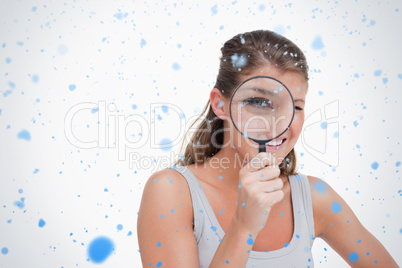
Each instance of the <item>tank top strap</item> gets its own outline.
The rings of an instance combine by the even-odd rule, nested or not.
[[[186,180],[190,191],[193,209],[194,221],[193,223],[194,227],[193,233],[194,233],[197,243],[198,243],[202,233],[204,222],[204,218],[202,214],[205,210],[201,199],[201,195],[200,191],[202,191],[201,186],[198,182],[196,178],[189,169],[185,166],[173,166],[168,168],[178,171]]]
[[[306,217],[308,228],[310,235],[310,244],[312,247],[315,237],[313,209],[310,185],[307,175],[300,173],[296,174],[298,175],[293,175],[295,179],[300,187],[300,189],[299,193],[301,193],[301,197],[304,205],[305,206],[301,208],[304,212]]]

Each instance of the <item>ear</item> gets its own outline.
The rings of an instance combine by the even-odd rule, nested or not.
[[[226,100],[223,96],[221,92],[218,88],[213,88],[210,93],[210,100],[211,106],[216,116],[225,121],[228,115],[226,115],[226,107],[228,107],[228,100]]]

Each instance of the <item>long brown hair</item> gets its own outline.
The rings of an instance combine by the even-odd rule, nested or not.
[[[224,97],[228,99],[230,98],[235,88],[240,84],[241,76],[250,74],[257,68],[264,65],[271,65],[284,71],[296,71],[308,82],[308,66],[303,52],[292,42],[286,38],[274,32],[267,30],[259,30],[236,35],[227,41],[221,49],[222,54],[218,76],[214,87],[219,89]],[[217,153],[223,144],[223,121],[215,115],[209,100],[198,118],[190,127],[190,130],[196,122],[201,121],[186,147],[182,156],[176,161],[175,165],[188,165],[203,162]],[[294,147],[279,165],[282,174],[297,174],[296,156]],[[183,150],[186,138],[182,144],[181,150]],[[236,64],[236,58],[238,63],[239,62],[244,64]]]

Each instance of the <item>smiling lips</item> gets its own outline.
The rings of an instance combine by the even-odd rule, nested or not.
[[[283,144],[286,140],[286,138],[281,138],[273,140],[266,144],[267,147],[274,148],[278,147]]]

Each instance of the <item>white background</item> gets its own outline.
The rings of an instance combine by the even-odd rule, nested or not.
[[[307,97],[305,129],[296,146],[300,172],[322,178],[344,198],[363,224],[387,249],[401,266],[402,256],[398,248],[402,241],[402,186],[398,163],[402,160],[401,143],[402,86],[401,45],[402,6],[400,1],[299,1],[292,4],[280,1],[189,1],[183,2],[163,1],[8,1],[0,0],[0,249],[7,248],[8,254],[0,254],[0,267],[140,267],[136,228],[137,214],[144,184],[152,173],[169,165],[171,151],[177,157],[185,126],[205,105],[217,75],[221,45],[237,33],[259,29],[274,30],[295,42],[306,54],[310,68],[310,83]],[[87,143],[103,139],[97,131],[102,111],[82,110],[66,125],[83,144],[78,144],[65,134],[65,119],[73,107],[83,103],[114,105],[116,110],[102,112],[108,119],[106,146]],[[346,262],[321,239],[317,239],[312,250],[316,267],[347,267]],[[113,241],[116,250],[104,263],[97,265],[88,260],[87,247],[97,236],[106,236]],[[161,148],[160,143],[164,138],[175,142],[171,148]],[[30,133],[30,140],[17,138],[22,129]],[[119,117],[134,121],[116,126]],[[37,227],[40,218],[47,222],[43,228]],[[126,135],[114,140],[113,131]],[[20,208],[14,204],[22,198],[24,207]],[[167,112],[160,109],[161,103],[170,107]],[[124,148],[124,142],[140,148]],[[328,123],[326,130],[321,127],[323,121]],[[374,162],[378,163],[378,169],[371,168]],[[119,223],[124,227],[119,231],[116,227]],[[130,166],[129,153],[134,159]],[[144,119],[140,129],[139,117]],[[75,85],[75,90],[69,90],[70,85]]]

